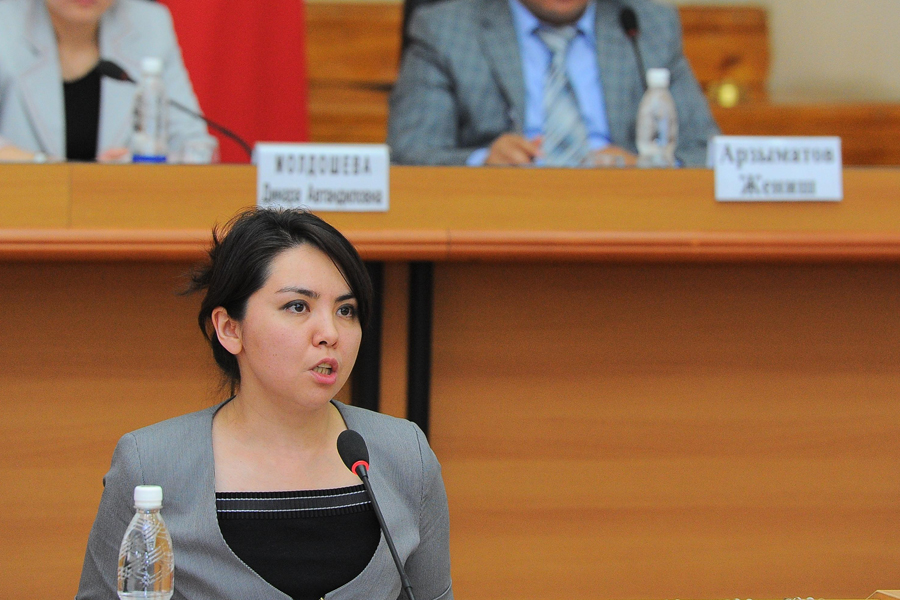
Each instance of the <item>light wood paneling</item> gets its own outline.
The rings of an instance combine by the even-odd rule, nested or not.
[[[0,222],[5,227],[69,227],[70,185],[68,165],[40,165],[22,164],[20,165],[8,165],[0,171]]]
[[[617,259],[640,260],[891,260],[900,254],[900,209],[895,201],[900,189],[900,173],[893,169],[851,169],[844,172],[845,200],[835,203],[715,203],[711,170],[647,170],[488,169],[395,167],[391,169],[391,210],[384,213],[321,213],[355,243],[364,257],[375,260],[497,260],[596,260]],[[74,227],[37,230],[0,222],[0,257],[9,260],[194,260],[202,256],[212,223],[225,223],[237,209],[253,204],[255,170],[248,166],[172,167],[70,165],[74,187],[67,205],[59,205],[59,220],[70,212],[79,216]],[[10,193],[12,211],[25,211],[34,198],[28,178],[19,180],[18,193]],[[34,178],[53,177],[68,181],[66,170],[26,170]],[[0,177],[20,166],[0,165]]]
[[[727,81],[738,85],[746,101],[763,101],[769,96],[766,88],[769,74],[769,36],[766,10],[760,7],[748,6],[701,6],[683,5],[678,8],[682,23],[684,52],[702,88],[711,92],[720,82]],[[650,30],[644,35],[653,35]]]
[[[113,165],[98,169],[95,165],[70,165],[72,192],[71,204],[72,228],[116,229],[121,228],[154,229],[170,228],[175,224],[182,228],[211,229],[212,223],[225,221],[241,208],[255,205],[256,192],[255,167],[232,165],[225,167],[214,165],[168,165],[161,171],[149,165]]]
[[[755,104],[751,103],[730,109],[719,108],[714,110],[714,115],[723,133],[734,135],[825,135],[841,137],[844,165],[899,165],[900,161],[900,108],[899,104]]]
[[[311,84],[327,82],[390,84],[396,79],[399,65],[403,5],[399,2],[330,3],[324,2],[311,2],[306,5],[308,76]]]
[[[6,566],[2,589],[8,600],[73,597],[76,591],[88,533],[102,492],[102,477],[108,468],[115,443],[126,432],[166,418],[207,407],[215,401],[216,378],[196,324],[197,299],[176,296],[186,281],[180,278],[190,265],[177,263],[103,264],[24,263],[0,265],[0,311],[5,316],[0,325],[0,389],[4,390],[0,410],[0,475],[5,483],[0,488],[0,502],[4,506],[1,522],[0,562]]]
[[[900,269],[896,266],[847,267],[833,266],[528,265],[444,264],[436,269],[432,442],[443,464],[450,502],[455,585],[458,597],[539,599],[590,598],[694,598],[865,595],[893,580],[900,557],[900,540],[891,532],[900,518],[900,337]]]

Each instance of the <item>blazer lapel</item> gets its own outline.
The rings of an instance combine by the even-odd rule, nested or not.
[[[49,154],[60,157],[65,157],[65,125],[62,80],[54,31],[44,2],[32,2],[27,22],[26,38],[30,46],[30,62],[21,69],[21,86],[23,101],[34,131],[42,149]]]
[[[636,114],[632,114],[638,105],[634,95],[640,76],[630,43],[619,26],[618,3],[598,0],[596,4],[596,14],[595,29],[597,41],[597,57],[611,139],[614,144],[627,148],[631,145]]]
[[[135,84],[114,80],[104,77],[101,83],[101,116],[98,137],[98,151],[102,152],[110,148],[127,146],[130,136],[132,124],[133,104],[136,88]],[[139,35],[121,2],[110,8],[101,20],[99,36],[99,42],[101,58],[111,60],[126,70],[133,79],[139,80],[142,56],[139,45]]]
[[[482,0],[479,36],[479,43],[490,65],[491,70],[509,108],[509,115],[515,127],[520,129],[524,121],[524,108],[525,90],[520,51],[511,12],[506,0]]]

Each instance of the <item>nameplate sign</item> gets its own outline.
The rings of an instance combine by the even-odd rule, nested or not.
[[[774,137],[752,136],[716,136],[711,143],[710,150],[715,176],[715,198],[719,201],[839,201],[843,199],[841,141],[839,137]]]
[[[265,208],[306,208],[313,211],[374,212],[387,212],[389,205],[389,154],[387,145],[369,144],[311,144],[257,143],[254,150],[257,173],[257,206]]]

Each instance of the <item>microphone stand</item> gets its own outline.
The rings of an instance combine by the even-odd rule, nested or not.
[[[205,122],[211,128],[236,142],[246,153],[248,157],[252,159],[252,150],[247,142],[245,141],[236,134],[223,126],[192,110],[180,103],[172,99],[168,99],[169,105]]]
[[[248,143],[235,133],[223,126],[209,119],[201,114],[168,97],[167,101],[169,105],[195,118],[202,120],[211,128],[236,142],[246,153],[248,157],[252,159],[252,150]],[[114,80],[127,82],[137,86],[137,83],[121,66],[114,62],[106,59],[101,59],[97,66],[102,76],[108,77]]]
[[[415,600],[412,590],[412,587],[395,546],[387,528],[383,515],[377,502],[369,480],[366,463],[363,460],[354,465],[354,471],[361,479],[372,504],[376,516],[382,531],[385,533],[385,538],[400,576],[402,586],[407,596],[408,600]]]

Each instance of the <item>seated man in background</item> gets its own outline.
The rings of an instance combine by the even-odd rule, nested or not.
[[[160,58],[163,64],[162,78],[169,97],[197,112],[199,107],[183,63],[168,10],[162,5],[141,0],[0,0],[0,160],[12,161],[75,160],[117,160],[127,157],[132,125],[135,84],[103,78],[98,67],[101,58],[121,65],[134,79],[139,79],[141,60],[146,57]],[[211,140],[204,122],[175,110],[169,110],[168,146],[170,152],[179,153],[188,140],[204,140],[208,148]]]
[[[634,50],[620,23],[620,13],[626,5],[634,9],[641,28],[640,46],[646,67],[666,67],[671,73],[670,89],[678,110],[679,136],[675,159],[687,166],[705,165],[707,140],[719,132],[704,96],[682,52],[680,24],[676,10],[649,0],[632,0],[627,4],[618,0],[448,0],[416,9],[409,27],[409,43],[390,102],[388,137],[393,161],[399,164],[472,165],[540,165],[553,149],[560,122],[567,122],[587,144],[588,159],[572,165],[635,164],[635,127],[638,107],[644,88]],[[552,108],[569,103],[571,110]]]

